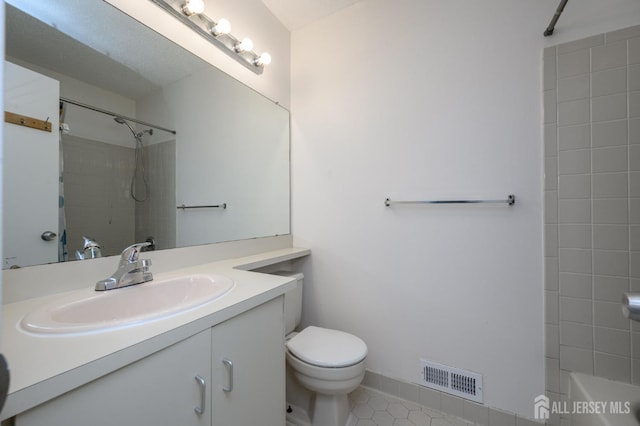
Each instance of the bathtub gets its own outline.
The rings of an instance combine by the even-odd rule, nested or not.
[[[570,373],[569,402],[568,407],[571,413],[571,426],[640,426],[640,387],[625,383],[579,373]]]

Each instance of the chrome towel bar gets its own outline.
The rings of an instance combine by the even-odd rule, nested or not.
[[[187,206],[184,204],[177,206],[177,209],[185,210],[188,209],[212,208],[219,208],[226,209],[228,204],[224,203],[223,204],[217,205],[205,205],[191,206]]]
[[[385,201],[385,206],[389,207],[393,204],[507,204],[511,206],[515,205],[515,195],[509,195],[507,199],[499,200],[436,200],[414,201],[394,201],[388,198]]]

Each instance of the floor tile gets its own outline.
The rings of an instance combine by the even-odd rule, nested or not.
[[[422,406],[413,402],[406,401],[398,398],[366,387],[361,386],[349,395],[349,401],[355,426],[472,426],[475,424],[438,411],[429,407]]]

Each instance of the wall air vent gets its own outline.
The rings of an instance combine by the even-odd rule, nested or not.
[[[420,359],[420,385],[457,396],[479,403],[483,403],[482,382],[482,377],[480,374],[459,369],[443,365],[430,361]]]

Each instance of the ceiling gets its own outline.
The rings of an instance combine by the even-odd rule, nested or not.
[[[280,21],[291,31],[298,29],[306,25],[330,15],[355,3],[360,0],[262,0],[263,2]]]
[[[73,8],[64,8],[64,3],[70,0],[49,0],[28,11],[40,17],[38,19],[6,3],[6,56],[65,75],[95,86],[100,87],[133,99],[142,99],[162,87],[209,65],[194,55],[187,54],[185,50],[102,1],[81,1]],[[27,9],[30,1],[17,2]],[[91,19],[92,16],[100,16],[101,20]],[[78,41],[73,37],[79,37],[83,42]]]

